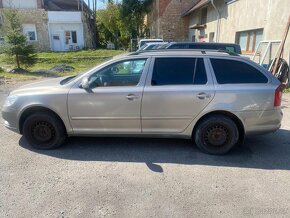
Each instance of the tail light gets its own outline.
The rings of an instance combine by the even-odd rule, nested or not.
[[[274,106],[275,107],[277,107],[281,105],[282,95],[283,85],[281,85],[283,84],[279,85],[277,89],[275,91]]]

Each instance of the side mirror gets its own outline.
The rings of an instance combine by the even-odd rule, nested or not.
[[[80,87],[84,89],[89,89],[90,85],[89,83],[89,79],[86,77],[84,77],[81,82]]]

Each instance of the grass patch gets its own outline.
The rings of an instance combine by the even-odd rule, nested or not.
[[[28,73],[23,74],[13,73],[8,73],[8,71],[12,70],[14,66],[11,64],[4,62],[4,55],[0,55],[0,68],[2,65],[2,71],[0,70],[0,76],[4,76],[6,78],[17,79],[21,80],[32,79],[39,77],[53,77],[71,75],[77,74],[85,71],[105,61],[114,56],[124,53],[124,51],[116,50],[81,50],[83,51],[65,52],[42,52],[37,54],[38,58],[37,57],[37,62],[34,66],[27,69]],[[37,71],[48,70],[55,66],[61,64],[65,64],[73,67],[74,69],[68,72],[52,73],[47,74],[45,73],[37,73]],[[3,72],[3,68],[5,71]]]

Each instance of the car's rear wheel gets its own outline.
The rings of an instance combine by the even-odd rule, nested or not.
[[[226,116],[222,115],[210,115],[201,121],[197,126],[193,134],[193,138],[198,148],[204,152],[211,154],[220,155],[226,153],[238,143],[239,137],[239,132],[237,126],[233,120]]]
[[[63,144],[66,138],[66,132],[65,128],[63,124],[59,118],[53,114],[49,112],[37,112],[27,117],[23,125],[23,134],[30,145],[38,149],[50,149],[55,148]]]

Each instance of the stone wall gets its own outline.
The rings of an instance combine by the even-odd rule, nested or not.
[[[162,38],[166,41],[183,41],[187,39],[188,27],[188,18],[182,18],[181,16],[185,9],[191,4],[192,4],[192,0],[154,0],[151,5],[151,9],[148,15],[148,24],[150,32],[150,38]]]
[[[32,43],[36,46],[37,50],[42,51],[48,51],[50,50],[50,46],[48,30],[48,18],[47,11],[46,11],[42,9],[18,9],[19,19],[20,17],[21,24],[35,24],[36,28],[37,36],[37,41]],[[5,28],[3,27],[4,28],[0,28],[0,34],[4,35]],[[3,13],[5,9],[0,9],[0,16],[4,14]],[[4,18],[4,23],[5,21],[5,16],[3,16]]]
[[[160,3],[160,9],[162,9],[165,11],[161,14],[160,23],[160,34],[166,42],[167,41],[184,41],[187,39],[188,25],[187,20],[182,18],[181,16],[183,11],[184,6],[183,5],[186,1],[175,0],[171,0],[170,4],[166,5],[166,9],[161,8],[164,6]]]

